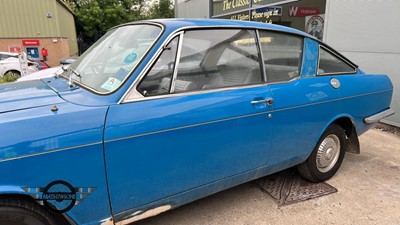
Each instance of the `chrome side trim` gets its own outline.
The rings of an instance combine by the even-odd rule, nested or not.
[[[311,106],[316,105],[328,103],[338,101],[342,101],[348,99],[354,98],[371,95],[373,94],[382,93],[390,91],[392,91],[392,89],[388,89],[386,90],[385,90],[373,92],[351,96],[334,99],[332,99],[324,101],[312,103],[305,104],[296,106],[286,107],[287,108],[274,109],[273,112],[277,112],[287,110],[294,109],[298,108]]]
[[[364,118],[364,122],[367,124],[372,124],[378,122],[382,119],[392,115],[396,113],[391,109],[390,108],[381,112],[368,117]]]
[[[166,129],[152,132],[145,133],[122,137],[109,140],[105,140],[104,143],[108,143],[116,141],[122,140],[139,137],[160,133],[177,130],[187,128],[210,124],[218,122],[221,122],[236,119],[259,115],[266,114],[288,110],[305,107],[333,102],[338,101],[365,96],[373,94],[382,93],[392,90],[390,89],[385,90],[358,95],[334,99],[318,102],[295,106],[288,107],[276,109],[264,112],[257,113],[240,116],[212,121],[195,124],[184,126]],[[180,94],[174,94],[151,98],[146,98],[136,99],[131,102],[138,101],[142,101],[154,99],[171,97],[182,96],[187,96],[187,93]],[[197,94],[200,92],[194,92],[190,94]],[[220,90],[212,90],[215,92]],[[259,86],[264,86],[262,85],[256,85]]]
[[[188,128],[194,127],[221,122],[238,119],[243,118],[260,115],[267,114],[271,112],[269,111],[265,111],[267,112],[262,112],[258,113],[250,114],[222,119],[206,122],[194,124],[183,126],[172,128],[162,130],[151,132],[139,134],[117,138],[109,140],[105,140],[104,143],[108,143],[117,141],[129,139],[139,137],[155,134],[161,133],[178,130]]]
[[[101,144],[104,142],[95,142],[93,143],[92,143],[80,145],[69,147],[58,149],[51,150],[43,152],[29,154],[21,155],[19,156],[2,159],[0,159],[0,163],[2,162],[14,160],[30,157],[32,157],[42,155],[59,152],[69,150],[78,148],[91,146]]]

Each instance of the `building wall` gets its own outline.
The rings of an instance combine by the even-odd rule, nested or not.
[[[1,0],[0,15],[1,15],[0,26],[0,38],[19,37],[46,37],[59,36],[57,32],[57,21],[55,17],[55,10],[54,6],[55,0]],[[53,18],[47,18],[48,13],[52,14]]]
[[[48,64],[51,66],[56,66],[60,64],[60,59],[63,58],[69,57],[70,55],[68,43],[68,38],[64,37],[65,38],[44,38],[36,39],[40,41],[40,46],[36,46],[34,47],[38,47],[39,51],[41,51],[41,46],[45,46],[48,51],[49,55],[46,62]],[[0,51],[8,52],[10,46],[20,46],[24,52],[26,48],[27,47],[21,45],[23,39],[19,38],[1,38],[0,41]],[[39,58],[42,59],[42,57]]]
[[[210,17],[209,6],[209,1],[207,0],[175,0],[174,5],[175,3],[175,17],[178,18],[208,18]]]
[[[66,37],[68,38],[69,48],[69,54],[72,55],[78,55],[78,50],[77,37],[74,19],[73,13],[72,15],[63,5],[59,4],[57,4],[58,24],[59,22],[60,32],[60,36],[62,37]]]
[[[355,0],[327,0],[327,6],[325,18],[326,22],[325,27],[325,42],[339,51],[358,64],[367,73],[380,73],[388,74],[392,81],[394,86],[394,92],[391,107],[395,110],[396,114],[384,120],[384,122],[400,127],[400,46],[399,42],[400,38],[400,30],[397,21],[400,21],[400,15],[398,11],[400,8],[400,1],[396,0],[375,1]]]

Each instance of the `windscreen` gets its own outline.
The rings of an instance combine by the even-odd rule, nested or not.
[[[105,94],[109,93],[115,90],[121,85],[123,81],[133,70],[153,44],[161,32],[161,27],[147,24],[138,24],[136,25],[129,25],[120,27],[109,31],[82,55],[67,69],[62,74],[62,76],[79,85],[80,84],[98,93]]]

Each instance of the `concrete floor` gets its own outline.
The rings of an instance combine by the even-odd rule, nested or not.
[[[286,206],[278,207],[271,197],[263,193],[250,183],[244,184],[159,215],[136,223],[142,225],[184,225],[197,224],[201,225],[214,224],[240,225],[269,224],[277,225],[282,224],[338,224],[342,225],[351,224],[367,225],[372,224],[396,225],[400,224],[400,137],[377,129],[373,129],[360,136],[361,150],[361,155],[347,154],[337,174],[327,182],[338,189],[337,193],[306,201]]]

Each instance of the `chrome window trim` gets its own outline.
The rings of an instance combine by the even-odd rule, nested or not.
[[[177,97],[189,96],[201,94],[205,94],[224,91],[229,91],[243,89],[249,88],[260,87],[268,86],[268,84],[264,83],[261,83],[257,84],[253,84],[237,86],[219,88],[202,90],[197,90],[185,92],[177,93],[171,93],[154,96],[144,97],[140,98],[126,99],[121,103],[125,103],[138,102],[151,100],[168,98]]]
[[[131,69],[126,77],[122,80],[120,85],[114,90],[110,92],[101,92],[88,86],[77,81],[72,79],[73,83],[78,83],[80,87],[91,91],[96,94],[101,95],[109,95],[114,93],[120,89],[129,78],[136,69],[138,65],[142,63],[142,61],[148,53],[154,46],[155,44],[165,31],[165,26],[159,23],[147,21],[146,22],[134,23],[118,26],[111,29],[116,29],[124,26],[143,25],[153,25],[157,26],[161,28],[161,31],[151,44],[151,45],[140,58],[135,66]]]
[[[293,77],[292,79],[286,81],[282,81],[270,82],[268,83],[269,85],[280,84],[290,83],[295,81],[298,80],[302,79],[302,77],[300,76],[295,76],[297,77]]]
[[[221,26],[209,25],[211,26],[188,26],[182,27],[176,30],[170,34],[164,41],[161,46],[164,46],[175,37],[188,30],[197,29],[242,29],[260,31],[267,31],[278,32],[284,34],[288,34],[304,38],[304,35],[288,31],[284,31],[272,28],[266,28],[254,26],[225,25]],[[117,104],[129,103],[138,101],[138,99],[144,99],[142,98],[149,99],[153,97],[146,97],[141,94],[136,90],[137,86],[151,67],[162,52],[163,48],[159,48],[155,54],[152,57],[144,68],[132,83],[128,89],[125,93],[120,99]],[[229,88],[213,89],[213,91],[222,91],[228,89],[232,90],[230,86]],[[245,86],[236,86],[233,88],[241,88]],[[182,95],[192,92],[183,92]],[[204,92],[208,92],[211,90],[204,90]],[[200,90],[195,93],[201,92]],[[172,95],[176,96],[175,94]],[[128,97],[133,96],[130,98]]]
[[[318,54],[317,73],[316,75],[319,76],[338,75],[349,74],[353,74],[357,73],[357,67],[356,67],[348,60],[342,56],[331,50],[327,47],[321,44],[319,44]],[[340,72],[324,73],[320,73],[318,72],[320,64],[321,51],[321,48],[328,52],[330,54],[336,57],[352,68],[353,68],[353,71],[345,72]]]
[[[261,43],[259,43],[260,50],[262,57],[262,62],[265,73],[265,82],[269,84],[278,84],[289,83],[293,81],[301,78],[301,72],[303,63],[304,47],[304,42],[305,38],[304,36],[291,33],[287,32],[281,32],[273,30],[259,29],[257,31],[257,34],[259,34],[259,30],[269,32],[275,32],[282,33],[287,35],[291,35],[299,37],[302,39],[301,44],[302,42],[300,51],[301,50],[299,58],[299,64],[297,67],[299,72],[297,76],[291,79],[283,81],[269,82],[268,79],[268,75],[266,71],[266,67],[264,61],[264,57],[262,49]]]
[[[181,35],[184,31],[179,31],[168,36],[164,41],[161,46],[157,51],[152,57],[144,68],[136,78],[128,89],[122,97],[118,102],[117,104],[121,104],[127,102],[131,102],[129,97],[133,94],[133,99],[135,99],[146,98],[141,93],[137,91],[137,87],[140,83],[141,81],[149,71],[154,64],[155,64],[157,59],[159,58],[163,51],[166,45],[176,37]],[[174,65],[174,71],[176,66],[177,65]]]
[[[260,30],[256,29],[256,37],[257,49],[259,53],[260,57],[260,62],[258,63],[261,63],[262,69],[262,74],[263,82],[266,83],[268,82],[267,78],[266,69],[264,61],[264,57],[263,52],[261,48],[260,37],[259,31]]]
[[[175,87],[175,83],[177,76],[178,72],[178,68],[180,61],[182,47],[183,41],[184,32],[181,32],[179,36],[178,42],[177,51],[175,58],[175,61],[173,74],[171,86],[170,90],[170,94],[174,93]]]

